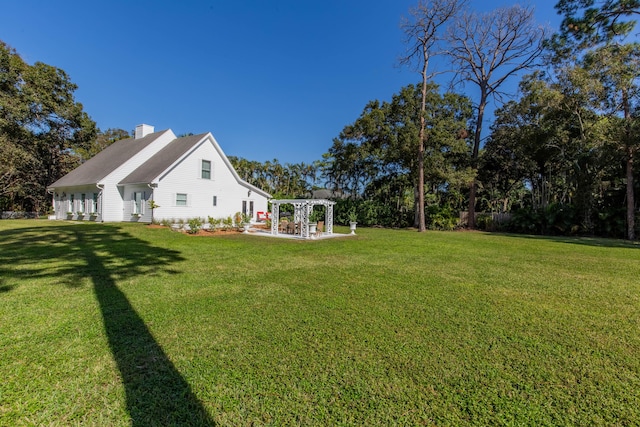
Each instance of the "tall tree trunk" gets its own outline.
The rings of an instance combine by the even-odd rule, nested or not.
[[[484,113],[487,101],[487,88],[481,86],[481,93],[480,102],[478,106],[478,110],[476,126],[474,136],[474,142],[471,162],[471,166],[474,173],[474,177],[470,185],[468,216],[468,228],[475,229],[476,225],[475,220],[475,213],[476,197],[477,183],[476,178],[478,170],[478,166],[479,148],[481,140],[482,125]]]
[[[631,112],[628,94],[627,90],[623,90],[622,96],[625,124],[625,136],[626,162],[626,195],[627,203],[626,210],[627,236],[628,240],[635,240],[635,208],[634,185],[633,163],[634,157],[634,151],[631,138]]]
[[[414,195],[414,227],[419,228],[420,209],[419,208],[419,199],[420,199],[418,195],[419,193],[417,182],[416,183],[413,187]]]
[[[428,57],[425,48],[425,59],[423,63],[422,76],[422,86],[421,111],[418,156],[418,202],[419,206],[418,229],[420,233],[426,231],[424,192],[424,157],[426,133],[426,106],[427,84],[427,79]]]
[[[628,240],[635,240],[635,207],[634,188],[633,157],[634,153],[631,144],[628,144],[626,148],[627,153],[626,166],[626,189],[627,207],[626,211],[627,227],[627,236]]]

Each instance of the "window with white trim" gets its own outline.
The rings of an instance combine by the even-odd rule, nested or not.
[[[98,197],[98,193],[93,193],[92,196],[92,200],[91,200],[89,213],[93,214],[97,213]]]
[[[207,160],[202,160],[201,163],[201,178],[204,179],[211,179],[211,161]]]
[[[136,214],[140,215],[144,214],[144,206],[145,196],[146,196],[144,192],[134,192],[132,196],[132,214]]]
[[[177,193],[176,196],[176,206],[188,206],[187,201],[188,203],[188,195],[185,193]]]
[[[69,212],[74,212],[75,210],[75,194],[70,194],[69,205]]]
[[[81,213],[84,213],[85,209],[86,199],[86,194],[82,193],[78,211]]]

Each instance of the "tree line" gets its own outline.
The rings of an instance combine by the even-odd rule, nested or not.
[[[488,218],[475,212],[510,213],[510,222],[499,225],[509,230],[532,233],[583,233],[636,239],[637,152],[640,147],[640,104],[639,100],[640,54],[634,19],[640,12],[638,0],[560,0],[554,8],[564,18],[559,32],[552,34],[535,22],[532,8],[516,5],[481,14],[469,9],[465,0],[420,0],[401,23],[407,49],[399,61],[416,72],[418,82],[401,88],[386,100],[368,101],[360,115],[337,135],[323,158],[312,163],[281,164],[275,159],[264,163],[230,156],[230,160],[242,178],[280,198],[309,197],[314,190],[326,189],[325,194],[338,200],[337,217],[355,209],[362,225],[448,229],[457,226],[459,211],[468,211],[468,227],[495,227]],[[7,209],[43,210],[49,202],[45,187],[115,140],[129,136],[127,132],[116,128],[101,132],[73,96],[76,87],[62,70],[40,63],[28,66],[10,46],[0,42],[0,208]],[[505,82],[520,79],[518,94],[507,93]],[[487,106],[496,105],[494,122],[485,128]],[[445,81],[448,74],[447,91],[435,83]],[[473,88],[469,96],[460,89]]]
[[[116,140],[128,137],[129,133],[120,129],[99,130],[94,122],[74,97],[77,87],[62,69],[39,62],[32,65],[27,64],[12,47],[0,40],[0,210],[13,210],[45,213],[52,202],[46,191],[48,186]]]
[[[553,34],[535,24],[532,9],[516,5],[480,15],[468,10],[463,0],[432,0],[418,3],[402,26],[407,36],[408,53],[402,60],[413,65],[421,78],[420,84],[406,86],[386,102],[371,101],[354,123],[345,127],[328,152],[328,183],[335,188],[345,189],[358,203],[363,223],[444,229],[456,226],[458,212],[467,209],[470,229],[482,218],[481,227],[495,227],[487,217],[476,216],[474,211],[510,213],[512,220],[499,226],[512,231],[549,234],[593,234],[636,239],[638,209],[634,199],[639,187],[635,179],[640,145],[640,100],[639,96],[640,52],[633,18],[640,13],[639,1],[560,0],[555,8],[564,17],[560,32]],[[455,69],[449,87],[465,83],[477,89],[474,99],[439,90],[428,67],[437,55]],[[499,106],[487,136],[483,137],[484,114],[490,98]],[[520,76],[519,92],[509,100],[503,89],[505,81]]]

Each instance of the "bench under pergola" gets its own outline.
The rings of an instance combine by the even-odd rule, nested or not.
[[[331,235],[333,232],[333,208],[335,202],[324,199],[279,199],[277,200],[271,200],[271,213],[272,217],[271,232],[272,235],[278,235],[279,231],[280,205],[286,204],[290,204],[294,206],[294,215],[293,222],[300,225],[300,237],[308,239],[313,237],[309,231],[310,217],[313,210],[314,206],[325,206],[325,224],[326,230],[325,234]]]

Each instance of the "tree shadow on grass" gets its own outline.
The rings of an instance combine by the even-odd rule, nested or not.
[[[123,231],[116,225],[77,224],[14,229],[0,232],[0,277],[9,277],[16,280],[17,285],[3,285],[6,291],[32,278],[56,278],[68,286],[78,286],[84,278],[90,279],[101,311],[108,343],[121,375],[126,394],[127,407],[133,426],[201,425],[206,426],[215,424],[187,383],[164,352],[132,305],[116,283],[122,280],[133,280],[137,277],[162,272],[178,273],[170,269],[172,264],[183,259],[178,251],[156,247]]]
[[[640,249],[640,242],[609,238],[580,236],[558,236],[536,235],[504,234],[509,236],[513,236],[521,238],[527,238],[537,240],[545,240],[568,244],[577,245],[597,247],[615,248],[634,249]]]

